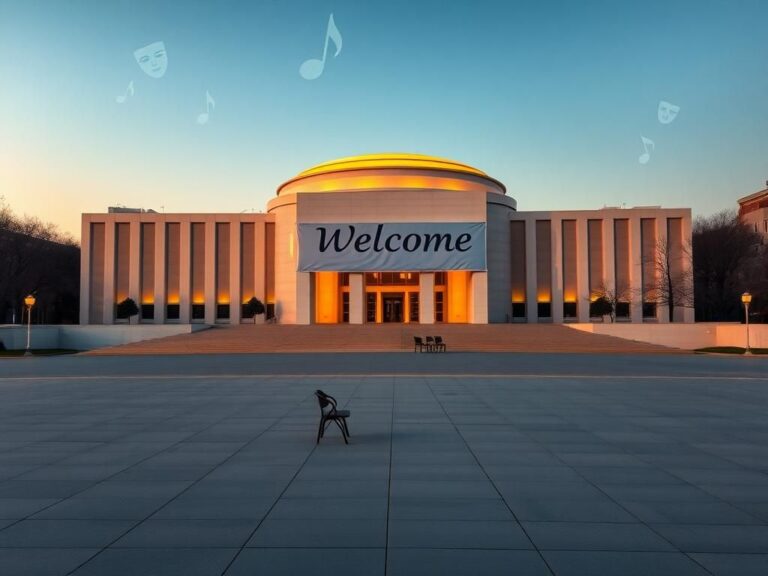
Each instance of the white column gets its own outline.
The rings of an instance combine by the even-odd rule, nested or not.
[[[553,323],[563,323],[563,261],[562,238],[562,220],[558,219],[552,218],[551,223],[552,255],[552,296],[551,311]]]
[[[420,273],[419,278],[419,320],[420,324],[434,324],[435,320],[434,307],[434,273]]]
[[[365,319],[365,312],[364,308],[365,302],[365,294],[363,278],[363,274],[359,273],[350,273],[349,276],[349,324],[363,324]]]
[[[297,272],[296,293],[296,324],[307,325],[311,323],[313,316],[314,302],[312,286],[313,280],[312,274],[308,272]]]
[[[241,278],[242,274],[241,267],[241,222],[238,220],[230,222],[229,227],[230,231],[229,236],[230,245],[229,256],[229,267],[230,271],[229,280],[230,310],[230,324],[239,324],[241,315]]]
[[[179,318],[180,323],[185,324],[190,323],[190,317],[191,313],[190,304],[191,278],[191,224],[188,218],[180,221],[179,278],[180,311]]]
[[[630,231],[629,229],[630,245],[629,251],[630,257],[630,285],[631,303],[630,307],[631,319],[633,323],[642,323],[642,302],[643,298],[642,279],[642,249],[641,220],[638,216],[634,216],[629,219]]]
[[[216,222],[212,219],[208,219],[205,223],[205,269],[204,288],[205,310],[205,324],[214,324],[216,320],[216,274],[218,263],[216,257],[216,244],[217,240],[216,235]]]
[[[154,269],[154,309],[155,311],[154,324],[163,324],[165,321],[166,309],[166,267],[167,263],[166,254],[166,225],[165,221],[156,221],[155,226]]]
[[[536,222],[535,218],[529,218],[525,220],[526,280],[526,305],[527,323],[538,323],[538,289],[536,248]]]
[[[488,277],[487,272],[472,272],[470,277],[469,296],[470,300],[469,315],[468,321],[472,324],[488,324],[488,304],[487,300],[488,288]]]
[[[665,216],[655,217],[656,239],[657,243],[654,250],[658,251],[661,246],[668,250],[670,249],[667,243],[667,220]],[[657,321],[660,323],[669,323],[669,306],[658,302],[657,307]],[[656,278],[655,282],[657,286],[665,280],[662,277],[661,270],[654,266]],[[653,254],[654,260],[658,258],[661,254]]]
[[[92,249],[91,244],[91,219],[83,215],[81,225],[81,260],[80,283],[80,298],[79,321],[81,325],[89,324],[90,300],[90,277],[91,253]]]
[[[586,216],[579,216],[576,221],[576,229],[577,245],[576,249],[577,259],[577,301],[578,321],[583,323],[588,322],[590,317],[589,310],[590,302],[589,273],[589,249],[588,220]]]
[[[105,240],[104,279],[103,324],[113,324],[115,316],[115,258],[116,254],[115,237],[115,220],[110,218],[105,220]]]

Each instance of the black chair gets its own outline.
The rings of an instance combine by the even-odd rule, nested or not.
[[[436,351],[436,346],[434,338],[431,336],[427,336],[426,339],[426,344],[429,352],[433,352]]]
[[[434,340],[434,344],[435,348],[438,352],[445,352],[447,348],[446,345],[441,336],[435,336]]]
[[[324,436],[325,429],[332,421],[338,426],[342,433],[345,443],[348,444],[348,438],[350,435],[348,428],[346,419],[350,416],[349,410],[338,410],[336,400],[331,396],[326,394],[320,390],[316,390],[315,395],[318,399],[321,412],[321,418],[318,431],[317,440],[318,445],[320,438]]]
[[[424,349],[427,348],[427,343],[426,345],[421,337],[414,336],[414,353],[418,349],[419,352],[423,352]]]

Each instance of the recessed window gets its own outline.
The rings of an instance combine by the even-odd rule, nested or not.
[[[627,302],[617,302],[615,308],[615,314],[617,318],[630,318],[630,304]]]
[[[551,303],[547,302],[539,302],[537,306],[537,314],[539,318],[551,318]]]
[[[205,304],[192,304],[191,313],[192,311],[192,320],[205,320]]]
[[[526,302],[516,302],[512,304],[512,318],[526,318]]]
[[[217,304],[217,319],[230,319],[230,304]]]
[[[657,316],[657,303],[653,302],[644,302],[642,306],[643,319],[655,319]]]
[[[154,320],[154,304],[141,304],[141,320]]]
[[[408,294],[409,300],[409,321],[413,323],[419,323],[419,292],[412,292]]]
[[[563,312],[564,318],[568,319],[577,318],[577,302],[564,302],[563,307]]]
[[[435,293],[435,322],[442,323],[444,320],[444,291],[439,291]]]
[[[350,292],[342,292],[342,323],[349,323],[350,303]]]
[[[376,323],[376,293],[366,293],[366,322],[371,323]]]
[[[178,320],[180,317],[180,304],[168,304],[166,307],[166,319],[171,320]]]

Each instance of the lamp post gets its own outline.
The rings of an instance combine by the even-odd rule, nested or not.
[[[750,345],[749,338],[749,306],[752,299],[752,295],[748,292],[746,292],[741,295],[741,300],[744,305],[745,309],[746,340],[745,355],[751,355]]]
[[[24,302],[27,307],[28,323],[27,338],[27,342],[26,347],[25,356],[31,356],[30,344],[31,342],[31,315],[32,307],[35,305],[36,301],[35,297],[31,294],[25,297]]]

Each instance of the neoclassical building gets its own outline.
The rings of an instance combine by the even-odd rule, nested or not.
[[[119,210],[82,216],[81,324],[109,324],[116,321],[116,303],[130,297],[139,305],[141,323],[239,323],[242,319],[243,304],[254,296],[267,305],[267,318],[286,324],[339,323],[417,323],[590,322],[590,303],[601,294],[614,294],[619,322],[668,322],[668,314],[656,288],[660,280],[656,257],[659,246],[667,247],[671,269],[680,278],[689,278],[691,209],[648,207],[568,211],[520,211],[502,183],[474,167],[441,158],[409,154],[381,154],[338,159],[312,167],[281,185],[264,214],[177,214]],[[675,308],[675,321],[693,322],[693,309]]]

